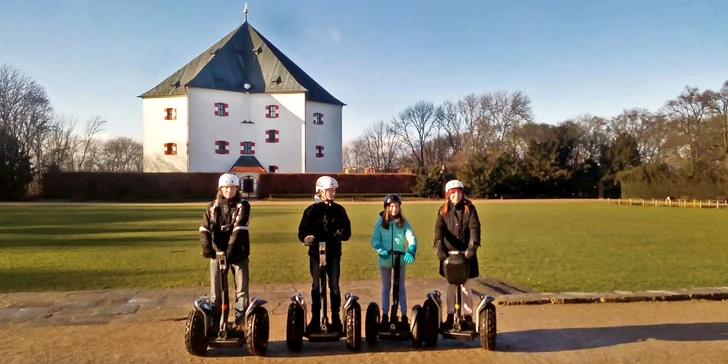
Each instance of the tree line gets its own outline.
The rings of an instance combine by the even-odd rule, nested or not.
[[[554,125],[538,122],[533,113],[529,97],[522,91],[504,91],[469,94],[458,100],[447,100],[438,105],[422,99],[386,121],[379,121],[371,125],[343,149],[344,166],[351,171],[373,170],[379,172],[411,171],[417,173],[419,182],[414,192],[422,196],[442,195],[443,181],[456,177],[464,181],[473,195],[492,198],[585,197],[617,197],[628,191],[634,197],[662,197],[686,193],[695,196],[726,195],[728,183],[728,80],[717,90],[701,90],[687,85],[678,96],[667,101],[655,111],[637,107],[623,110],[618,116],[606,117],[585,113]]]
[[[142,144],[131,138],[121,136],[103,140],[98,137],[107,121],[98,115],[87,119],[82,130],[77,131],[77,121],[74,117],[61,114],[56,112],[44,87],[18,69],[8,64],[1,64],[0,69],[0,187],[0,200],[8,200],[21,198],[27,193],[37,193],[40,176],[50,169],[65,171],[142,171]]]

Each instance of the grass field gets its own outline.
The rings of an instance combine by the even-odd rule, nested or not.
[[[525,202],[521,203],[477,203],[483,229],[483,247],[479,252],[481,275],[500,278],[539,291],[584,291],[681,288],[708,286],[725,286],[728,260],[726,232],[727,211],[607,205],[603,202]],[[197,227],[204,208],[204,204],[188,205],[0,205],[0,292],[63,290],[174,287],[208,285],[208,264],[200,255]],[[253,204],[251,227],[252,242],[251,279],[252,283],[305,282],[309,280],[306,250],[295,238],[304,203],[270,204]],[[374,255],[369,243],[372,226],[382,205],[344,202],[353,224],[353,238],[344,245],[341,280],[379,279]],[[438,264],[432,248],[433,228],[437,204],[433,203],[404,204],[403,211],[414,227],[420,246],[416,262],[408,268],[408,277],[436,277]]]

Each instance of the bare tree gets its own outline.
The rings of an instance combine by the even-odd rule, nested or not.
[[[477,151],[481,151],[481,149],[484,145],[484,141],[480,137],[480,131],[479,126],[485,117],[481,107],[481,103],[478,95],[470,93],[458,102],[458,112],[463,124],[465,132],[464,144],[464,149],[468,149],[471,153]]]
[[[32,164],[38,166],[42,156],[42,142],[49,131],[53,113],[50,101],[44,88],[29,77],[25,75],[15,68],[7,64],[2,64],[0,68],[0,127],[19,141],[21,150],[30,154]]]
[[[459,105],[448,100],[438,107],[435,114],[438,130],[442,132],[444,140],[445,140],[450,150],[450,154],[454,154],[460,152],[463,148],[464,143],[463,128],[464,124],[462,115],[459,111]]]
[[[497,154],[506,150],[517,154],[519,147],[519,142],[515,139],[516,133],[520,126],[526,123],[532,122],[534,118],[529,97],[520,91],[512,92],[501,91],[492,93],[477,94],[469,94],[458,102],[458,111],[464,130],[466,148],[473,152],[483,152],[487,149]]]
[[[530,102],[530,98],[521,91],[511,92],[500,91],[500,92],[485,94],[481,96],[482,107],[486,117],[481,123],[480,128],[485,131],[490,143],[494,143],[503,149],[515,149],[514,131],[522,124],[530,122],[534,120]]]
[[[665,112],[671,119],[675,121],[675,125],[685,138],[686,144],[686,150],[689,154],[690,171],[695,172],[696,164],[701,155],[700,146],[700,142],[701,132],[705,123],[705,118],[708,113],[708,108],[703,95],[697,88],[686,87],[684,91],[676,99],[668,101],[665,106]]]
[[[394,170],[396,161],[402,145],[397,133],[391,125],[387,125],[382,120],[367,127],[360,138],[358,138],[359,151],[363,156],[366,165],[380,171],[390,172]]]
[[[65,170],[73,170],[73,162],[71,159],[72,154],[71,149],[75,142],[75,137],[73,133],[75,126],[75,120],[65,117],[56,115],[50,125],[49,133],[43,141],[44,156],[41,162],[41,166],[50,166],[52,165]]]
[[[94,138],[103,128],[103,126],[107,121],[98,116],[94,116],[86,121],[85,131],[85,135],[76,139],[75,148],[74,147],[76,154],[74,160],[75,167],[77,171],[89,171],[93,170],[99,150],[99,143]]]
[[[638,143],[638,148],[642,161],[646,163],[658,163],[664,160],[666,156],[668,143],[675,132],[673,127],[665,115],[659,113],[655,113],[643,108],[635,108],[626,110],[610,120],[609,128],[612,138],[621,133],[626,133],[632,135]]]
[[[143,154],[142,144],[134,139],[123,136],[115,137],[106,141],[102,145],[98,166],[100,171],[117,172],[136,172],[142,170]]]
[[[446,136],[442,136],[439,132],[438,135],[432,138],[426,143],[424,156],[426,165],[441,165],[448,161],[455,153],[452,153]]]
[[[717,124],[720,135],[721,149],[721,156],[728,167],[728,81],[725,81],[719,91],[715,91],[709,90],[704,93],[703,98],[708,108],[709,113]]]
[[[431,137],[436,124],[435,113],[435,108],[432,102],[421,100],[416,103],[412,106],[407,107],[398,117],[392,120],[392,125],[393,129],[396,134],[410,150],[420,168],[425,168],[425,148],[426,144]]]

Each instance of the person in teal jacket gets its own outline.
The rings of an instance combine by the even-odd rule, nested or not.
[[[414,262],[417,246],[416,237],[408,220],[403,217],[401,210],[401,197],[395,194],[388,194],[384,199],[384,211],[380,212],[379,216],[374,225],[371,241],[372,246],[378,255],[378,264],[382,281],[382,288],[381,292],[383,313],[382,322],[389,322],[388,317],[390,306],[391,277],[393,269],[393,258],[389,251],[398,251],[404,253],[400,258],[399,299],[401,314],[401,322],[408,324],[405,277],[406,265]]]

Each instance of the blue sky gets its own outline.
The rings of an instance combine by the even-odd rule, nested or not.
[[[470,94],[503,90],[525,92],[531,99],[536,121],[554,123],[585,113],[609,117],[631,107],[659,108],[665,101],[678,95],[686,85],[715,89],[728,79],[728,1],[688,0],[576,0],[468,1],[382,0],[356,1],[248,0],[250,23],[330,92],[349,106],[344,107],[344,139],[353,138],[372,122],[389,118],[422,98],[438,103]],[[84,120],[97,114],[109,120],[104,132],[142,139],[141,99],[136,96],[150,89],[243,22],[244,1],[220,0],[31,0],[0,0],[0,63],[9,63],[45,86],[57,111],[78,118],[80,129]]]

